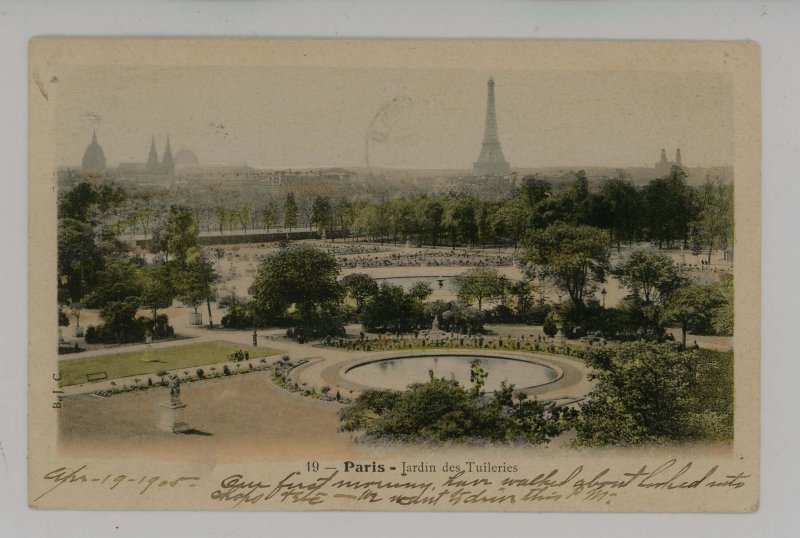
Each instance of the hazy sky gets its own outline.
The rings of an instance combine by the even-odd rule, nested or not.
[[[470,168],[480,149],[485,114],[487,70],[408,70],[308,68],[110,67],[77,68],[58,76],[58,141],[63,165],[78,165],[95,127],[109,164],[146,161],[151,135],[155,135],[160,156],[169,132],[173,154],[184,147],[194,151],[202,164],[246,164],[264,168],[364,166],[368,159],[373,166],[416,168]],[[679,146],[687,166],[725,165],[733,163],[733,119],[730,84],[726,78],[714,73],[514,71],[491,72],[496,82],[497,119],[503,151],[513,167],[563,166],[653,166],[664,146],[671,159]]]

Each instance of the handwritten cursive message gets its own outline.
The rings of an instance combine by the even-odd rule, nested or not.
[[[164,477],[157,475],[130,475],[123,473],[107,473],[103,475],[96,475],[89,470],[86,464],[73,469],[62,467],[57,468],[47,473],[42,478],[52,486],[33,500],[37,501],[63,486],[100,487],[105,488],[109,491],[132,488],[138,495],[142,495],[152,488],[166,488],[195,487],[202,477],[194,476]]]
[[[722,474],[717,465],[700,469],[691,462],[680,464],[674,458],[658,465],[643,465],[637,469],[618,471],[606,468],[596,472],[587,472],[582,465],[566,470],[556,468],[525,476],[507,473],[508,466],[465,462],[463,466],[446,463],[440,468],[455,470],[443,476],[432,465],[400,463],[401,474],[394,478],[390,472],[399,467],[370,464],[363,465],[374,475],[375,471],[390,473],[387,478],[359,478],[351,471],[361,465],[346,461],[342,466],[309,473],[294,471],[276,481],[268,481],[237,474],[226,476],[210,494],[210,498],[230,508],[270,503],[318,506],[331,499],[346,499],[356,504],[388,503],[399,506],[440,506],[461,507],[468,505],[498,506],[560,501],[570,499],[585,502],[603,502],[609,504],[620,495],[635,491],[669,491],[679,489],[738,489],[746,486],[751,475],[742,472]],[[418,469],[427,470],[415,475],[428,478],[407,478]],[[488,469],[482,473],[476,469]]]
[[[612,504],[625,495],[658,495],[669,491],[696,490],[726,492],[747,487],[753,477],[745,472],[720,471],[720,465],[703,465],[671,459],[657,464],[638,465],[629,469],[596,468],[588,469],[583,465],[566,468],[547,468],[534,472],[519,470],[518,465],[501,462],[411,462],[389,463],[345,461],[325,468],[316,462],[308,462],[303,468],[266,477],[250,476],[238,471],[220,478],[204,476],[95,472],[86,464],[72,468],[58,467],[44,474],[42,491],[33,501],[39,500],[57,491],[64,495],[72,495],[74,489],[98,488],[111,494],[142,496],[159,491],[190,492],[189,499],[195,498],[193,491],[223,510],[245,507],[270,509],[288,505],[320,508],[335,502],[336,507],[391,507],[429,509],[502,509],[513,506],[517,508],[565,502]]]

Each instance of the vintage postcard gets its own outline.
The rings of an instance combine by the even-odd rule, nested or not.
[[[744,512],[759,504],[760,48],[751,42],[245,40],[40,38],[30,42],[29,501],[32,507],[82,509]]]

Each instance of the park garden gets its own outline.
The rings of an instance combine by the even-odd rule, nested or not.
[[[255,347],[259,332],[276,335],[269,348],[311,349],[326,361],[328,352],[359,356],[389,349],[456,348],[570,355],[588,367],[593,389],[568,405],[531,396],[509,380],[498,390],[484,391],[485,370],[473,363],[468,384],[433,376],[402,391],[371,389],[328,401],[341,408],[341,427],[371,441],[524,443],[540,444],[569,432],[576,446],[731,440],[733,433],[733,353],[700,345],[706,337],[729,337],[733,334],[732,186],[716,180],[691,188],[678,167],[668,175],[638,186],[622,176],[590,188],[584,174],[560,188],[531,175],[503,200],[485,201],[457,193],[389,197],[312,195],[302,199],[293,193],[209,208],[193,201],[191,192],[159,197],[114,185],[81,182],[59,195],[58,271],[59,325],[75,329],[69,342],[60,344],[65,372],[101,368],[81,357],[88,351],[108,349],[121,376],[143,361],[126,359],[114,351],[121,345],[157,345],[201,334],[252,335]],[[208,215],[215,215],[219,236],[232,232],[237,221],[244,234],[255,225],[287,232],[279,242],[232,246],[199,241],[202,227],[211,228]],[[166,357],[188,370],[215,362],[216,356],[189,352]],[[293,241],[292,231],[305,226],[318,238]],[[190,321],[179,325],[166,314],[177,309]],[[79,330],[82,314],[95,322]]]

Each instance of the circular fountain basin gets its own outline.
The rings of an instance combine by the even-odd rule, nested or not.
[[[388,358],[365,362],[352,366],[345,371],[344,376],[347,380],[362,386],[382,389],[405,390],[411,383],[425,383],[429,378],[429,370],[438,378],[454,378],[464,387],[470,387],[471,362],[478,359],[482,368],[488,373],[483,390],[490,391],[499,389],[502,381],[514,385],[517,390],[526,389],[550,383],[558,379],[563,374],[551,367],[529,360],[505,357],[469,355],[449,355],[425,355]]]

